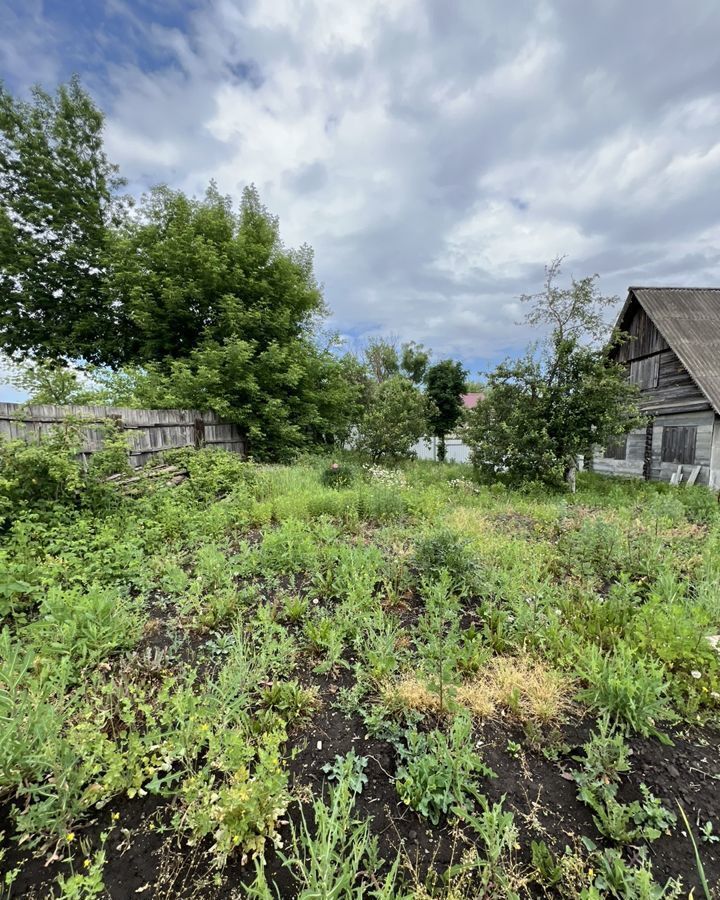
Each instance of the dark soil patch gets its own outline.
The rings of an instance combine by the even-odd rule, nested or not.
[[[328,785],[321,766],[352,750],[368,758],[366,786],[356,801],[357,818],[368,818],[387,867],[402,848],[419,880],[445,871],[477,837],[446,824],[436,828],[399,802],[393,781],[396,761],[392,745],[368,736],[361,718],[345,715],[333,704],[339,690],[353,683],[350,673],[342,669],[337,678],[319,678],[324,703],[310,723],[292,736],[288,746],[291,788],[302,800],[306,816],[311,820],[311,796],[319,797]],[[100,845],[100,833],[108,831],[105,882],[112,900],[148,897],[159,900],[206,898],[213,900],[242,896],[241,885],[253,880],[253,866],[230,862],[216,882],[208,843],[192,848],[170,828],[172,805],[150,796],[136,799],[118,798],[77,832],[73,866],[80,872],[84,857],[81,841],[89,853]],[[530,841],[543,840],[556,852],[579,847],[583,835],[604,846],[587,808],[577,800],[577,787],[571,775],[592,725],[581,721],[562,728],[560,748],[546,754],[530,749],[521,728],[509,722],[487,722],[475,735],[484,759],[498,775],[481,786],[491,803],[504,797],[506,809],[513,810],[520,833],[520,864],[528,867]],[[718,735],[714,731],[699,729],[672,735],[675,746],[666,746],[655,740],[633,739],[632,769],[621,790],[620,799],[627,802],[639,796],[639,785],[644,782],[674,812],[679,799],[692,823],[720,822],[720,781],[718,777]],[[10,842],[4,869],[21,868],[11,896],[36,900],[53,896],[53,882],[61,872],[68,876],[72,870],[65,861],[48,862],[50,851],[33,853]],[[671,833],[648,846],[658,882],[681,875],[686,891],[695,886],[695,896],[701,895],[691,842],[680,824]],[[278,885],[282,898],[294,896],[292,879],[275,849],[266,849],[266,873]],[[720,884],[720,852],[717,844],[699,843],[709,884]],[[286,845],[290,836],[290,821],[300,827],[300,805],[293,803],[279,832]],[[10,838],[12,831],[7,804],[0,812],[0,828]],[[637,848],[629,847],[622,851],[630,862],[637,854]]]

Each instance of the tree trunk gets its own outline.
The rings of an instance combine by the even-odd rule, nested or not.
[[[445,435],[443,434],[439,436],[439,442],[437,450],[437,458],[439,462],[444,462],[446,458],[446,452]]]
[[[576,463],[574,462],[567,465],[564,472],[564,479],[569,488],[570,492],[574,494],[576,491]]]

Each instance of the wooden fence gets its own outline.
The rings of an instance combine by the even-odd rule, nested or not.
[[[246,449],[244,439],[237,425],[222,422],[214,413],[178,409],[150,410],[100,406],[85,406],[29,405],[0,402],[0,439],[34,440],[68,420],[80,421],[83,459],[102,448],[104,436],[104,424],[111,419],[127,434],[131,465],[137,467],[151,461],[156,454],[164,450],[189,446],[217,448],[244,454]]]

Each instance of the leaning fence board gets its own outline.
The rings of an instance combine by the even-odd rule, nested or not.
[[[224,422],[214,413],[188,409],[149,410],[94,405],[82,406],[73,405],[61,406],[42,404],[27,405],[10,403],[0,403],[0,439],[33,441],[38,439],[53,429],[79,421],[81,455],[84,460],[102,448],[105,434],[103,427],[108,420],[113,420],[126,432],[131,466],[144,465],[162,451],[190,446],[207,446],[245,455],[246,449],[245,438],[237,425]]]
[[[695,466],[690,473],[686,482],[687,485],[694,485],[701,469],[701,466]]]

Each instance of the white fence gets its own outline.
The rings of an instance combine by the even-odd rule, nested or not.
[[[451,462],[466,463],[470,461],[471,448],[458,438],[449,438],[446,438],[446,461]],[[414,445],[412,449],[418,459],[425,460],[437,460],[437,451],[439,443],[439,439],[435,437],[431,437],[422,439]]]

